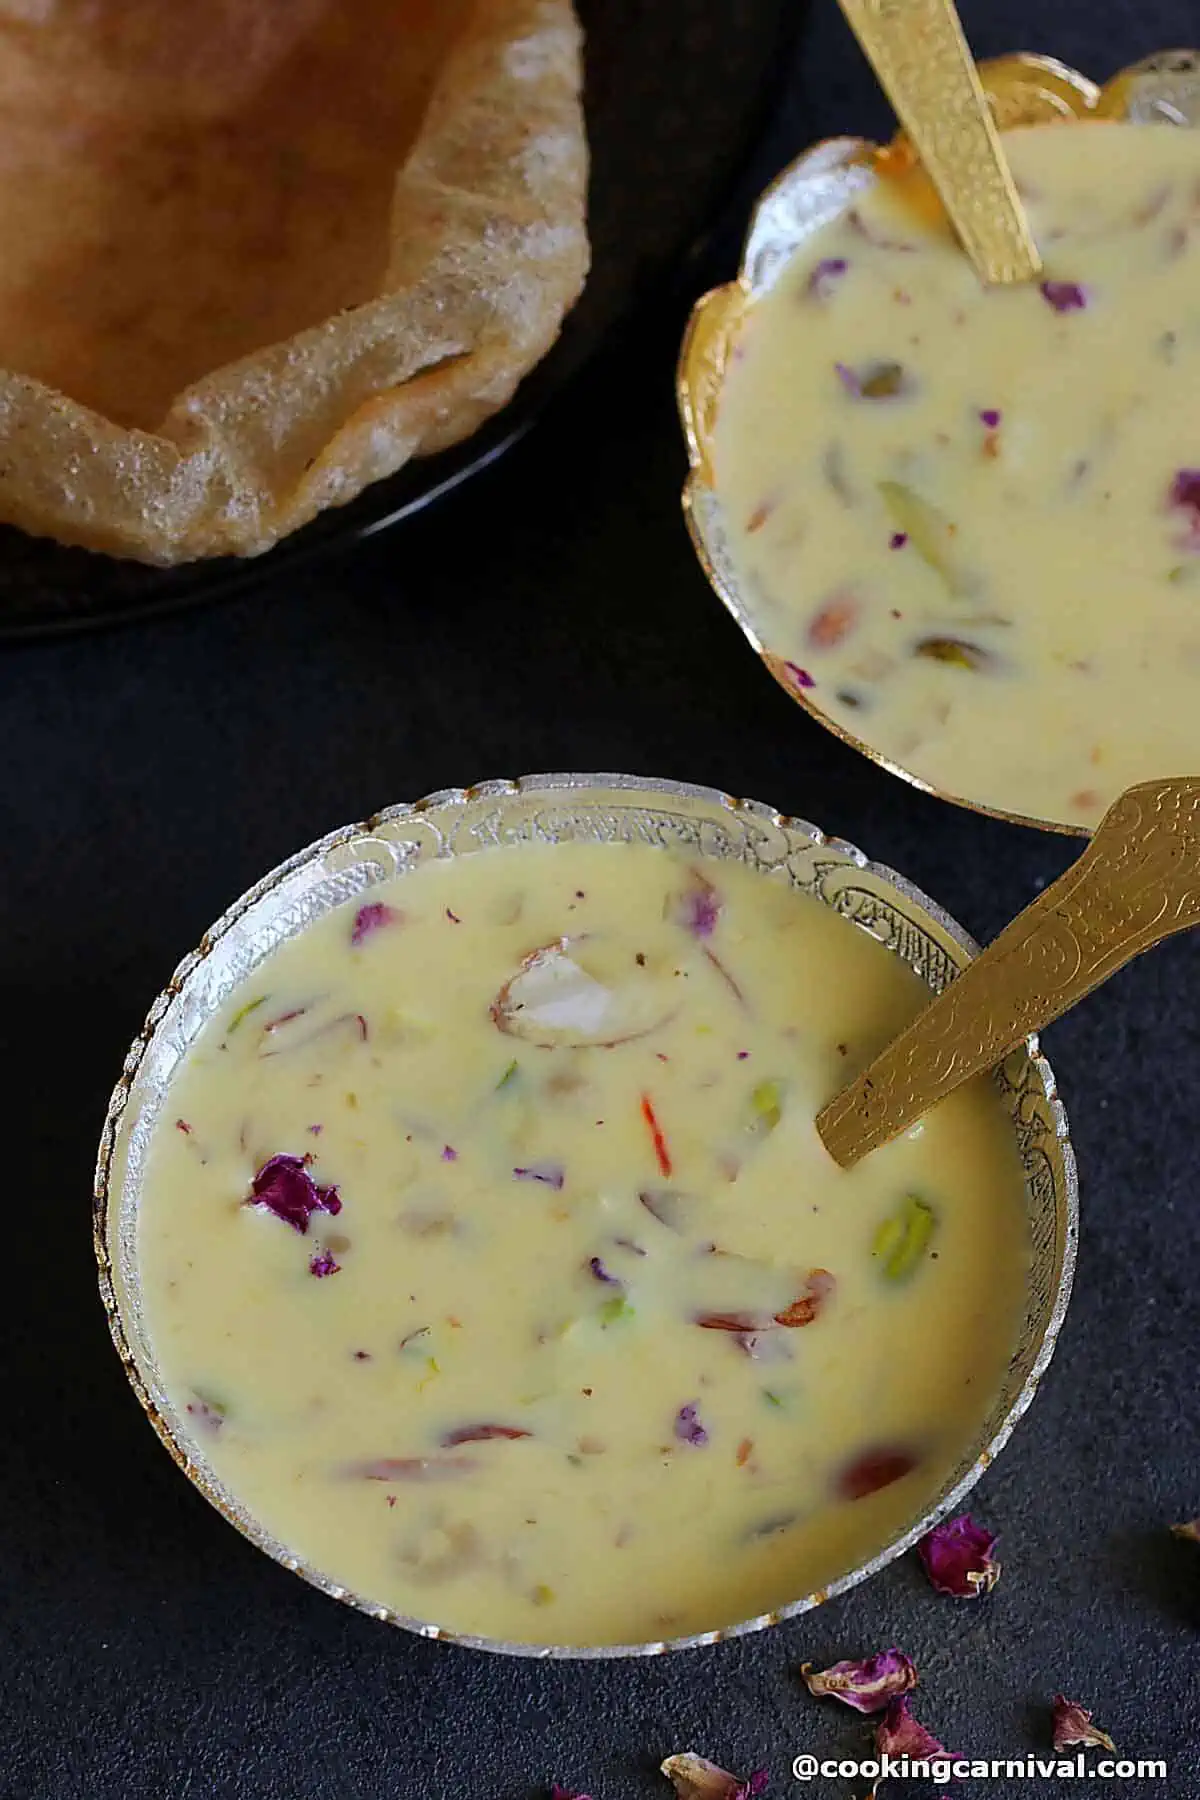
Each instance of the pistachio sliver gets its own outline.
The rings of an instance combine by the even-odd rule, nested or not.
[[[936,572],[954,596],[969,592],[969,587],[950,550],[957,529],[940,509],[905,483],[888,479],[878,482],[878,491],[891,521],[897,531],[904,534],[912,547],[927,565]]]
[[[766,1134],[772,1131],[779,1125],[782,1115],[782,1091],[780,1081],[769,1079],[759,1083],[751,1093],[747,1129],[756,1134]]]
[[[964,639],[938,636],[923,639],[915,645],[914,654],[927,660],[937,661],[947,665],[980,672],[995,666],[995,659],[991,652],[979,645]]]
[[[933,1207],[916,1195],[907,1195],[896,1213],[884,1221],[877,1229],[871,1253],[880,1262],[885,1280],[892,1282],[902,1281],[912,1275],[929,1246],[937,1224]]]

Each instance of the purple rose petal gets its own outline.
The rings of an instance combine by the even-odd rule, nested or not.
[[[1168,493],[1167,502],[1169,509],[1186,514],[1187,534],[1180,547],[1191,550],[1200,550],[1200,468],[1181,468],[1175,473]]]
[[[674,1428],[676,1439],[699,1448],[708,1443],[708,1434],[699,1419],[696,1402],[681,1407],[676,1418]]]
[[[953,1759],[945,1746],[912,1716],[907,1694],[902,1694],[890,1700],[883,1718],[876,1727],[875,1744],[879,1754],[898,1758],[907,1756],[911,1760],[937,1758]]]
[[[320,1187],[309,1172],[306,1159],[286,1154],[278,1154],[263,1164],[253,1178],[251,1195],[244,1204],[265,1209],[303,1235],[307,1233],[311,1214],[320,1211],[335,1215],[341,1211],[342,1203],[336,1186]]]
[[[403,916],[398,910],[384,902],[376,902],[361,906],[356,913],[351,932],[351,946],[357,946],[374,931],[391,924],[400,922]]]
[[[813,299],[823,301],[829,298],[848,269],[848,261],[843,258],[824,258],[818,262],[809,276],[806,286],[806,292]]]
[[[998,429],[1001,422],[1001,413],[998,409],[990,408],[979,411],[979,417],[984,426],[990,430]]]
[[[315,1277],[322,1278],[340,1271],[341,1265],[337,1263],[330,1251],[325,1249],[311,1259],[309,1265],[310,1273]]]
[[[675,921],[696,938],[708,938],[714,931],[722,910],[722,903],[714,885],[697,871],[693,871],[689,888],[681,895],[675,909]]]
[[[225,1408],[198,1396],[194,1400],[187,1403],[185,1409],[190,1418],[194,1420],[197,1425],[210,1432],[215,1433],[219,1431],[225,1422]]]
[[[917,1547],[918,1554],[932,1585],[938,1592],[962,1598],[978,1598],[996,1585],[1001,1571],[992,1554],[998,1540],[992,1533],[974,1523],[969,1515],[961,1515],[937,1526],[920,1541]]]
[[[860,1661],[847,1660],[836,1663],[825,1670],[810,1674],[811,1664],[801,1665],[801,1676],[811,1694],[818,1697],[830,1696],[864,1715],[881,1711],[895,1698],[908,1692],[917,1685],[917,1671],[909,1657],[895,1647]]]
[[[909,541],[907,533],[898,531],[892,533],[889,539],[889,549],[896,550],[903,548]]]
[[[1057,280],[1045,280],[1040,285],[1040,292],[1049,305],[1059,314],[1084,309],[1087,305],[1087,294],[1083,287],[1076,283]]]
[[[602,1260],[598,1255],[594,1255],[589,1260],[587,1265],[592,1275],[599,1281],[619,1288],[623,1286],[622,1282],[608,1271]]]
[[[1097,1745],[1115,1753],[1116,1747],[1112,1738],[1093,1724],[1091,1712],[1078,1704],[1067,1700],[1060,1692],[1053,1698],[1053,1745],[1056,1752],[1075,1745]]]
[[[783,667],[789,679],[790,684],[799,690],[808,690],[815,686],[815,680],[808,671],[792,662],[784,660]]]

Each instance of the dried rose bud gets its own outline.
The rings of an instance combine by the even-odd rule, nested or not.
[[[962,1515],[939,1524],[918,1543],[917,1551],[932,1586],[940,1593],[962,1598],[977,1598],[991,1590],[1000,1578],[1001,1566],[991,1555],[997,1542],[996,1536],[974,1522],[969,1515]]]
[[[1060,1693],[1053,1698],[1053,1747],[1060,1751],[1071,1745],[1098,1745],[1115,1752],[1116,1747],[1111,1737],[1093,1724],[1091,1713],[1079,1704],[1068,1700]]]
[[[860,1713],[868,1714],[883,1710],[893,1698],[906,1693],[916,1686],[918,1677],[915,1666],[906,1654],[895,1647],[860,1661],[847,1660],[836,1663],[825,1670],[810,1674],[811,1664],[802,1665],[800,1673],[810,1693],[817,1697],[834,1697]]]
[[[881,1755],[914,1759],[950,1758],[951,1754],[941,1742],[937,1739],[911,1715],[909,1699],[906,1694],[892,1699],[883,1718],[876,1727],[875,1744]]]
[[[680,1800],[756,1800],[768,1784],[768,1772],[764,1769],[757,1770],[744,1780],[693,1752],[670,1756],[661,1764],[661,1771],[671,1781]]]

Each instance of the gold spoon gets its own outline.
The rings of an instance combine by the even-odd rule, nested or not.
[[[952,0],[840,0],[841,8],[930,177],[964,247],[984,284],[1023,282],[1034,279],[1041,271],[1041,261]]]
[[[969,1077],[995,1066],[1027,1037],[1063,1014],[1135,956],[1170,935],[1200,923],[1200,776],[1151,781],[1130,788],[1109,808],[1082,856],[992,942],[817,1118],[817,1130],[835,1161],[846,1167],[905,1130]]]

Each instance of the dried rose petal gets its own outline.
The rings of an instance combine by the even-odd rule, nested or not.
[[[336,1186],[321,1187],[314,1180],[304,1158],[278,1153],[262,1165],[253,1178],[251,1195],[244,1204],[267,1210],[302,1234],[307,1233],[311,1216],[316,1210],[335,1215],[341,1211],[342,1203]]]
[[[947,1748],[912,1716],[907,1693],[890,1700],[883,1718],[875,1728],[875,1745],[881,1755],[914,1759],[951,1758]]]
[[[310,1272],[314,1277],[322,1278],[340,1271],[341,1265],[337,1263],[330,1251],[325,1249],[311,1259],[309,1265]]]
[[[1182,468],[1175,473],[1168,494],[1167,504],[1170,509],[1185,514],[1187,522],[1187,534],[1179,547],[1189,550],[1200,549],[1200,469]]]
[[[1087,295],[1085,289],[1077,283],[1058,280],[1045,280],[1040,285],[1040,293],[1055,312],[1062,313],[1084,309],[1087,304]]]
[[[697,871],[692,871],[689,887],[676,901],[673,911],[674,921],[697,938],[708,938],[714,931],[722,909],[722,903],[714,885]]]
[[[593,1276],[600,1282],[618,1287],[623,1285],[619,1278],[611,1273],[598,1255],[594,1255],[588,1261],[587,1267]]]
[[[1079,1704],[1068,1700],[1060,1693],[1053,1698],[1053,1746],[1057,1751],[1073,1745],[1099,1745],[1115,1753],[1116,1746],[1112,1738],[1093,1724],[1091,1713]]]
[[[1002,416],[1000,410],[993,408],[980,410],[979,415],[980,420],[988,430],[995,430],[999,428]]]
[[[936,1591],[961,1598],[976,1598],[990,1591],[999,1579],[1001,1567],[991,1556],[998,1538],[983,1527],[975,1524],[969,1515],[961,1515],[938,1525],[918,1543],[917,1551],[930,1581]]]
[[[225,1422],[226,1411],[223,1405],[197,1395],[193,1400],[186,1403],[185,1412],[194,1420],[196,1424],[213,1433],[217,1433]]]
[[[532,1433],[526,1429],[491,1423],[482,1423],[477,1425],[461,1427],[444,1434],[441,1440],[442,1448],[452,1448],[468,1443],[498,1440],[515,1440],[531,1438]]]
[[[792,662],[784,660],[782,665],[790,685],[801,691],[810,689],[815,686],[814,678],[807,670]]]
[[[806,292],[811,298],[822,301],[828,299],[836,287],[839,280],[848,271],[848,260],[840,258],[822,258],[813,269],[806,284]]]
[[[1183,468],[1177,471],[1173,479],[1169,495],[1169,505],[1200,514],[1200,469]]]
[[[1172,1525],[1170,1530],[1179,1537],[1200,1543],[1200,1518],[1189,1521]]]
[[[846,1660],[836,1663],[825,1670],[810,1674],[811,1664],[802,1665],[800,1673],[810,1693],[817,1697],[833,1697],[860,1713],[868,1714],[882,1710],[895,1698],[908,1692],[916,1686],[918,1677],[915,1666],[906,1654],[895,1647],[860,1661]]]
[[[757,1770],[743,1780],[692,1751],[668,1757],[661,1765],[661,1772],[671,1781],[680,1800],[756,1800],[768,1784],[768,1772],[764,1769]]]
[[[357,946],[374,931],[391,924],[400,922],[403,916],[397,909],[384,902],[376,902],[360,906],[355,916],[351,932],[351,946]]]
[[[676,1438],[681,1441],[697,1447],[707,1445],[708,1435],[698,1416],[697,1403],[691,1403],[680,1408],[675,1420],[674,1431]]]

